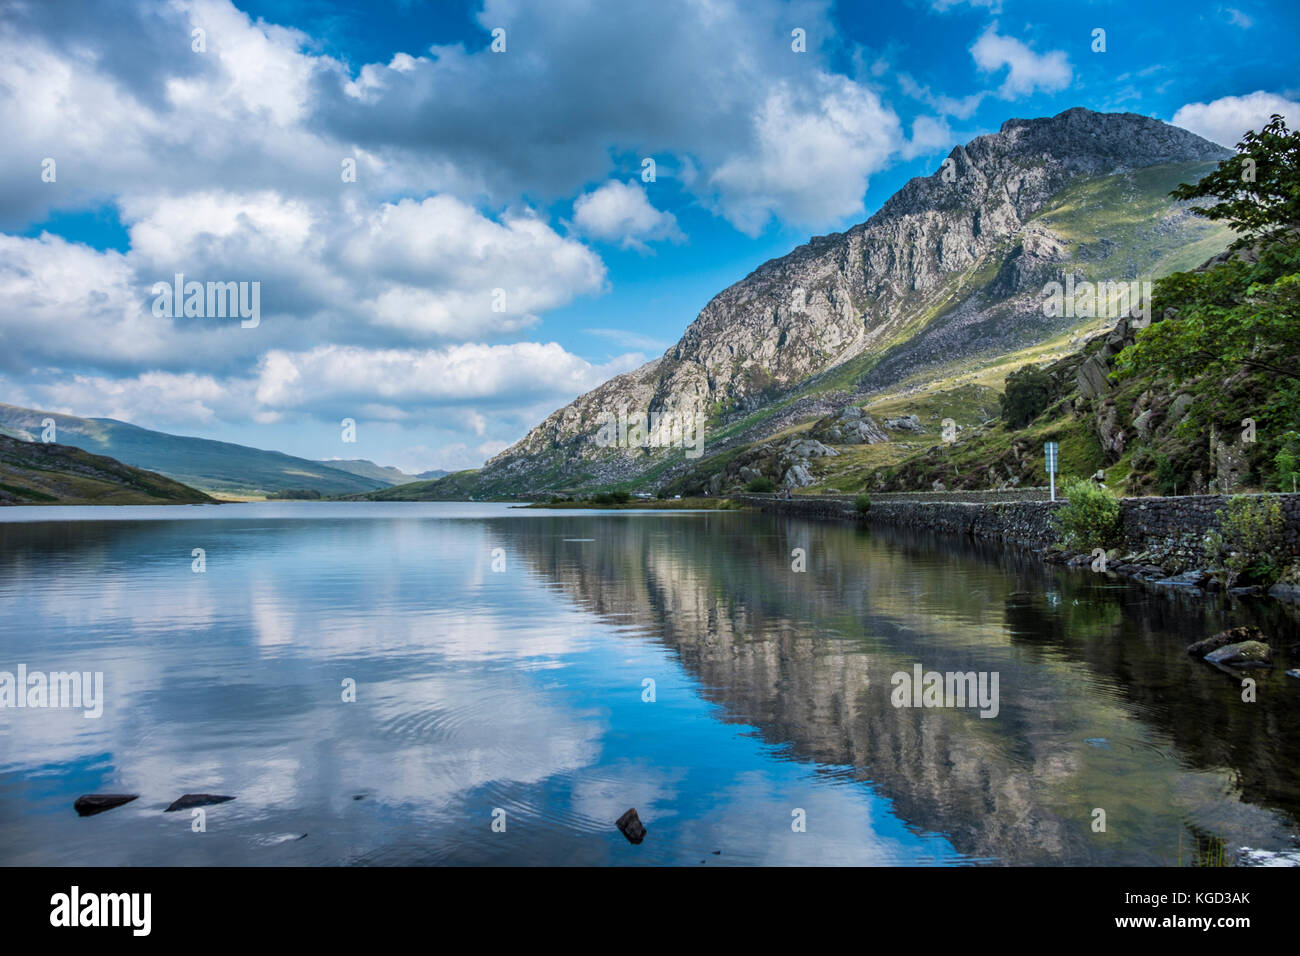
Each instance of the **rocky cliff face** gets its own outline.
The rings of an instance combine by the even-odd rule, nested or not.
[[[998,344],[1024,346],[1061,330],[1043,319],[1038,299],[1044,282],[1062,274],[1067,245],[1048,225],[1030,220],[1075,180],[1162,164],[1219,160],[1226,150],[1186,131],[1134,114],[1100,114],[1077,108],[1050,118],[1006,121],[1000,131],[955,148],[936,173],[910,181],[866,222],[844,232],[816,238],[785,256],[766,263],[710,301],[677,344],[657,360],[614,379],[559,410],[483,467],[483,478],[508,481],[528,490],[625,480],[682,454],[652,430],[640,447],[610,447],[596,440],[602,414],[657,412],[663,422],[674,423],[705,413],[715,434],[783,398],[821,374],[866,360],[855,389],[890,383],[930,363],[953,359]],[[742,430],[746,441],[763,437],[758,426]],[[823,405],[807,408],[811,416],[835,410]]]

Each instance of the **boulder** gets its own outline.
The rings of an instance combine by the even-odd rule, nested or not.
[[[1139,438],[1145,441],[1150,437],[1154,424],[1154,414],[1152,410],[1148,409],[1136,416],[1133,420],[1133,427]]]
[[[1251,667],[1269,667],[1271,663],[1271,650],[1268,645],[1256,640],[1251,640],[1227,645],[1205,655],[1204,660],[1210,663],[1242,668]]]
[[[789,489],[804,487],[813,484],[814,480],[805,462],[801,462],[790,467],[786,472],[782,481],[782,487]]]
[[[1171,425],[1181,420],[1195,401],[1190,395],[1184,393],[1176,396],[1170,406],[1166,422],[1167,425]]]
[[[616,825],[630,843],[639,844],[643,841],[647,832],[641,821],[635,808],[630,808],[616,821]]]
[[[1080,394],[1085,398],[1094,398],[1107,392],[1110,387],[1108,379],[1108,369],[1105,362],[1096,355],[1092,355],[1080,364],[1077,374],[1077,383]]]
[[[921,433],[925,430],[916,414],[885,419],[883,423],[884,428],[892,430],[905,431],[916,433]]]
[[[1212,577],[1207,571],[1197,569],[1183,572],[1165,579],[1160,583],[1192,587],[1204,587]]]
[[[1263,635],[1258,628],[1243,626],[1223,631],[1189,645],[1186,652],[1190,655],[1203,657],[1208,653],[1231,644],[1244,643],[1250,641],[1262,641]]]
[[[786,446],[784,450],[790,456],[803,459],[832,456],[837,456],[839,452],[814,439],[800,439]]]
[[[1109,461],[1115,461],[1122,456],[1126,442],[1126,435],[1120,423],[1119,412],[1114,403],[1106,403],[1098,408],[1096,414],[1096,431],[1103,451]]]

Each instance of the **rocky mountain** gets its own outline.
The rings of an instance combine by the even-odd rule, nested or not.
[[[1044,287],[1051,281],[1151,279],[1195,264],[1227,245],[1227,233],[1167,197],[1168,188],[1203,174],[1229,151],[1186,131],[1137,114],[1101,114],[1077,107],[1050,118],[1006,121],[999,131],[955,148],[932,175],[911,180],[865,222],[844,232],[815,238],[787,255],[764,264],[710,301],[674,347],[641,368],[617,377],[559,409],[517,443],[487,462],[474,481],[481,494],[620,484],[659,485],[694,466],[673,430],[703,414],[709,456],[762,439],[792,424],[835,414],[853,400],[953,363],[1024,348],[1077,326],[1093,317],[1043,315]],[[645,439],[620,448],[599,439],[602,422],[623,412],[645,419]]]

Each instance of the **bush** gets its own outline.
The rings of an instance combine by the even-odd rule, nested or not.
[[[1075,478],[1066,481],[1061,489],[1068,502],[1056,512],[1053,520],[1065,546],[1073,550],[1088,551],[1097,548],[1109,548],[1118,545],[1122,539],[1119,501],[1110,491],[1088,480]]]
[[[769,477],[761,476],[750,481],[746,486],[746,491],[756,493],[762,493],[771,492],[776,489],[776,483]]]
[[[1280,503],[1273,497],[1237,495],[1229,499],[1227,508],[1218,510],[1219,528],[1206,536],[1205,551],[1208,559],[1223,572],[1220,576],[1226,586],[1251,585],[1270,586],[1279,580],[1287,559]]]
[[[871,500],[870,495],[864,493],[856,496],[854,500],[854,508],[860,514],[864,514],[869,511],[871,504]]]
[[[1154,453],[1146,446],[1138,446],[1133,450],[1130,460],[1130,471],[1134,474],[1144,475],[1150,473],[1155,468],[1157,463]]]
[[[1002,416],[1009,427],[1019,429],[1027,425],[1045,410],[1051,402],[1052,378],[1042,369],[1031,365],[1022,368],[1010,374],[1006,379],[1005,392],[1002,408]]]
[[[1178,488],[1182,487],[1185,494],[1189,491],[1191,483],[1190,475],[1184,470],[1176,466],[1170,456],[1165,454],[1158,454],[1155,459],[1156,463],[1155,479],[1157,488],[1160,494],[1164,496],[1176,495]]]
[[[1283,435],[1284,444],[1274,457],[1274,464],[1278,489],[1284,492],[1294,492],[1300,479],[1300,433],[1289,431]]]
[[[626,491],[614,491],[612,492],[602,492],[595,495],[591,499],[593,503],[602,505],[621,504],[627,503],[631,497],[630,493]]]

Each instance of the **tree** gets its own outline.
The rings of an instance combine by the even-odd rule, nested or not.
[[[1248,131],[1237,145],[1237,152],[1196,184],[1182,184],[1170,193],[1179,200],[1213,198],[1219,200],[1214,205],[1192,207],[1194,211],[1212,220],[1226,220],[1239,235],[1232,248],[1247,247],[1261,241],[1297,241],[1300,221],[1300,131],[1289,131],[1282,116],[1274,114],[1261,132]]]
[[[1216,409],[1222,383],[1243,373],[1265,382],[1264,393],[1250,413],[1260,428],[1260,464],[1272,465],[1284,432],[1295,427],[1300,389],[1300,131],[1289,131],[1280,116],[1274,116],[1261,133],[1247,132],[1233,155],[1195,185],[1182,184],[1170,194],[1179,199],[1214,198],[1218,203],[1193,208],[1209,218],[1227,222],[1238,235],[1231,258],[1191,272],[1174,273],[1156,282],[1152,304],[1154,321],[1116,358],[1117,373],[1122,378],[1142,374],[1184,382],[1198,399],[1188,423]]]
[[[1029,365],[1011,373],[1006,379],[1004,400],[1002,407],[1002,417],[1009,427],[1017,429],[1024,427],[1046,409],[1052,398],[1052,384],[1050,376],[1040,367]]]

